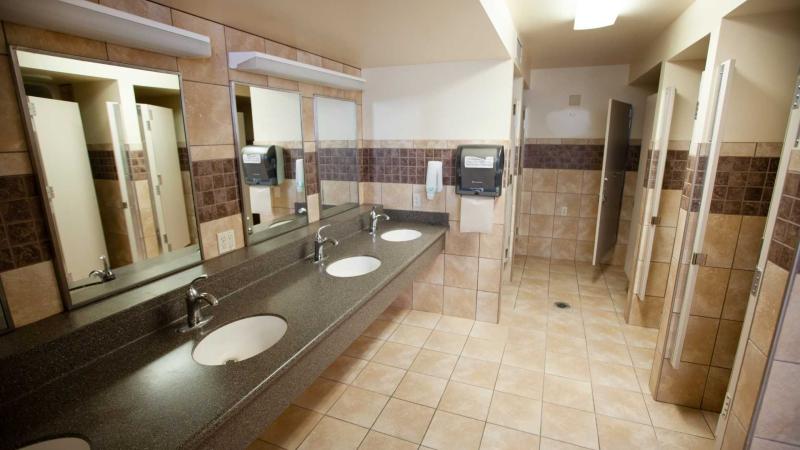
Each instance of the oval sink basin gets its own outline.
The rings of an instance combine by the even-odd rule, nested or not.
[[[414,240],[420,237],[421,233],[417,230],[405,229],[398,229],[390,231],[384,233],[380,236],[382,240],[393,242],[402,242]]]
[[[276,222],[275,222],[269,225],[268,228],[270,229],[282,226],[292,222],[294,220],[284,220]]]
[[[380,267],[381,263],[378,259],[368,256],[358,256],[341,259],[327,266],[326,271],[329,275],[336,277],[357,277],[374,271]]]
[[[43,441],[20,448],[19,450],[90,450],[90,447],[89,443],[82,439],[75,437],[62,437],[64,438],[59,438]]]
[[[261,353],[268,349],[279,341],[287,330],[287,324],[285,320],[279,317],[271,315],[259,315],[238,320],[225,325],[217,329],[201,340],[192,353],[194,360],[203,365],[213,366],[242,361]]]

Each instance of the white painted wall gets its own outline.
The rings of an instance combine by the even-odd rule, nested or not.
[[[474,61],[362,69],[362,76],[367,80],[363,98],[364,140],[426,140],[505,140],[509,138],[513,84],[513,64],[511,60],[493,61]]]
[[[314,97],[316,135],[318,141],[328,141],[332,140],[343,141],[355,141],[357,138],[357,106],[355,102],[324,97]]]
[[[302,141],[301,110],[301,102],[299,93],[254,87],[250,87],[250,96],[253,122],[254,144],[259,145],[269,145],[277,142]]]
[[[512,59],[516,57],[516,51],[518,35],[514,25],[512,16],[509,10],[505,0],[479,0],[494,28],[501,40],[509,55]]]
[[[531,71],[531,88],[526,92],[525,103],[527,111],[525,138],[604,138],[608,101],[612,98],[632,104],[634,109],[634,116],[631,138],[641,139],[644,107],[648,91],[642,88],[628,85],[629,65],[610,65],[604,66],[546,69],[535,69]],[[572,93],[581,95],[581,106],[569,106],[569,97]]]

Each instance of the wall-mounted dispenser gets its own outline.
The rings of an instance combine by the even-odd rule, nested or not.
[[[504,165],[504,153],[503,146],[495,145],[462,145],[457,148],[456,193],[463,195],[471,195],[497,197],[501,196]]]
[[[284,180],[284,149],[280,146],[273,145],[269,146],[245,146],[241,152],[242,164],[244,175],[244,180],[247,185],[274,186],[281,184]]]

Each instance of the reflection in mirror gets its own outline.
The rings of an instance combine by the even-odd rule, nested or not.
[[[355,102],[319,96],[314,96],[314,112],[317,142],[317,150],[318,170],[320,183],[321,217],[325,218],[351,208],[358,206],[358,186],[359,168],[357,156],[357,107]]]
[[[40,180],[46,194],[46,207],[57,258],[62,270],[60,280],[70,306],[98,299],[200,262],[188,153],[181,104],[180,80],[177,74],[139,69],[14,49],[23,102],[27,103]]]
[[[301,109],[301,98],[299,93],[263,88],[233,82],[236,131],[236,138],[242,177],[243,198],[248,226],[248,243],[254,243],[307,224],[303,160]]]

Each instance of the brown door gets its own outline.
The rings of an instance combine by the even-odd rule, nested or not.
[[[617,241],[618,226],[621,210],[632,115],[632,105],[619,101],[610,98],[607,119],[605,144],[601,177],[601,185],[593,257],[593,265],[597,265],[607,260],[613,252]]]

